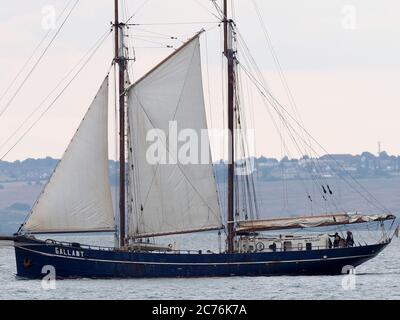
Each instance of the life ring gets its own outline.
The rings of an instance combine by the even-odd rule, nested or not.
[[[263,251],[265,247],[264,243],[260,242],[259,241],[256,245],[256,251]]]

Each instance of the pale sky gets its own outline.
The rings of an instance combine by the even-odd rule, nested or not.
[[[257,0],[261,15],[268,29],[277,55],[307,130],[331,153],[359,153],[366,150],[377,153],[377,142],[381,141],[383,149],[393,154],[400,154],[400,42],[400,2],[393,0],[329,0],[283,0],[277,1]],[[214,128],[222,126],[221,83],[221,55],[220,30],[210,12],[216,12],[209,0],[126,0],[129,15],[140,8],[133,22],[144,24],[131,29],[137,60],[132,69],[136,79],[173,50],[164,48],[142,48],[170,44],[177,46],[180,42],[158,38],[155,32],[186,39],[203,27],[210,30],[202,38],[203,72],[209,122]],[[0,118],[0,146],[57,83],[108,28],[113,16],[113,0],[81,0],[48,52],[17,97]],[[111,36],[58,102],[13,150],[4,160],[24,159],[28,157],[61,156],[109,68],[111,62],[113,40]],[[59,14],[68,0],[16,0],[3,3],[0,13],[0,71],[0,97],[46,32],[42,27],[43,7],[53,6]],[[280,81],[251,0],[235,0],[235,21],[275,97],[290,110],[285,92]],[[256,129],[256,155],[282,157],[282,144],[260,99],[253,96],[243,103],[249,107],[249,127]],[[22,129],[0,152],[2,156],[22,133]],[[191,25],[183,24],[152,25],[167,22],[202,22]],[[16,87],[0,103],[0,111],[4,108]],[[110,156],[114,155],[113,146],[114,138],[110,137]],[[208,59],[208,78],[205,66]],[[110,122],[114,123],[110,111]]]

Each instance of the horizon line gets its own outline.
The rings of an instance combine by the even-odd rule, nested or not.
[[[355,157],[360,156],[365,153],[368,153],[372,155],[377,158],[379,155],[369,151],[364,151],[360,153],[328,153],[320,155],[317,157],[312,157],[308,155],[303,155],[299,157],[290,157],[286,155],[280,158],[273,156],[262,155],[258,156],[250,156],[246,158],[254,158],[258,159],[263,158],[270,159],[274,159],[279,161],[285,159],[283,158],[287,158],[290,160],[299,160],[307,157],[311,159],[317,159],[326,156],[350,156]],[[24,159],[9,160],[0,160],[0,162],[12,163],[19,162],[23,162],[27,160],[44,160],[46,159],[59,160],[62,158],[57,158],[50,156],[46,156],[42,157],[28,157]],[[385,153],[390,157],[400,157],[400,154],[391,154],[384,150],[382,150],[380,154]],[[214,162],[228,161],[226,159],[220,158]],[[120,162],[114,159],[109,158],[108,161]],[[236,159],[239,160],[241,159]]]

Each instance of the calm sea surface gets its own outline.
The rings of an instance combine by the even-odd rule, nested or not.
[[[342,286],[344,276],[250,277],[213,278],[170,279],[94,280],[89,279],[75,280],[61,280],[56,282],[56,290],[42,290],[41,282],[36,280],[20,280],[15,277],[15,266],[14,251],[12,247],[0,246],[0,299],[118,299],[122,297],[128,299],[400,299],[400,241],[396,237],[391,244],[376,258],[367,262],[356,269],[355,282],[354,286]],[[218,236],[213,233],[208,233],[181,237],[163,239],[168,243],[180,243],[182,249],[199,248],[218,250]],[[105,236],[84,238],[77,237],[73,239],[86,243],[112,244],[112,240]],[[357,232],[356,237],[366,237],[365,232]]]

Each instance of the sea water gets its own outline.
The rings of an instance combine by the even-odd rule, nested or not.
[[[49,289],[49,286],[42,286],[41,280],[23,280],[16,278],[15,260],[13,247],[0,245],[0,299],[212,299],[360,299],[400,299],[400,239],[394,238],[391,244],[375,258],[356,268],[354,275],[319,276],[243,277],[218,278],[162,279],[119,279],[97,280],[88,279],[70,280],[57,280],[54,289]],[[218,234],[211,233],[197,234],[165,238],[164,241],[182,249],[210,249],[219,252]],[[112,245],[113,239],[108,236],[92,236],[90,237],[77,237],[73,239],[84,243]],[[365,232],[355,233],[356,241],[366,237]]]

